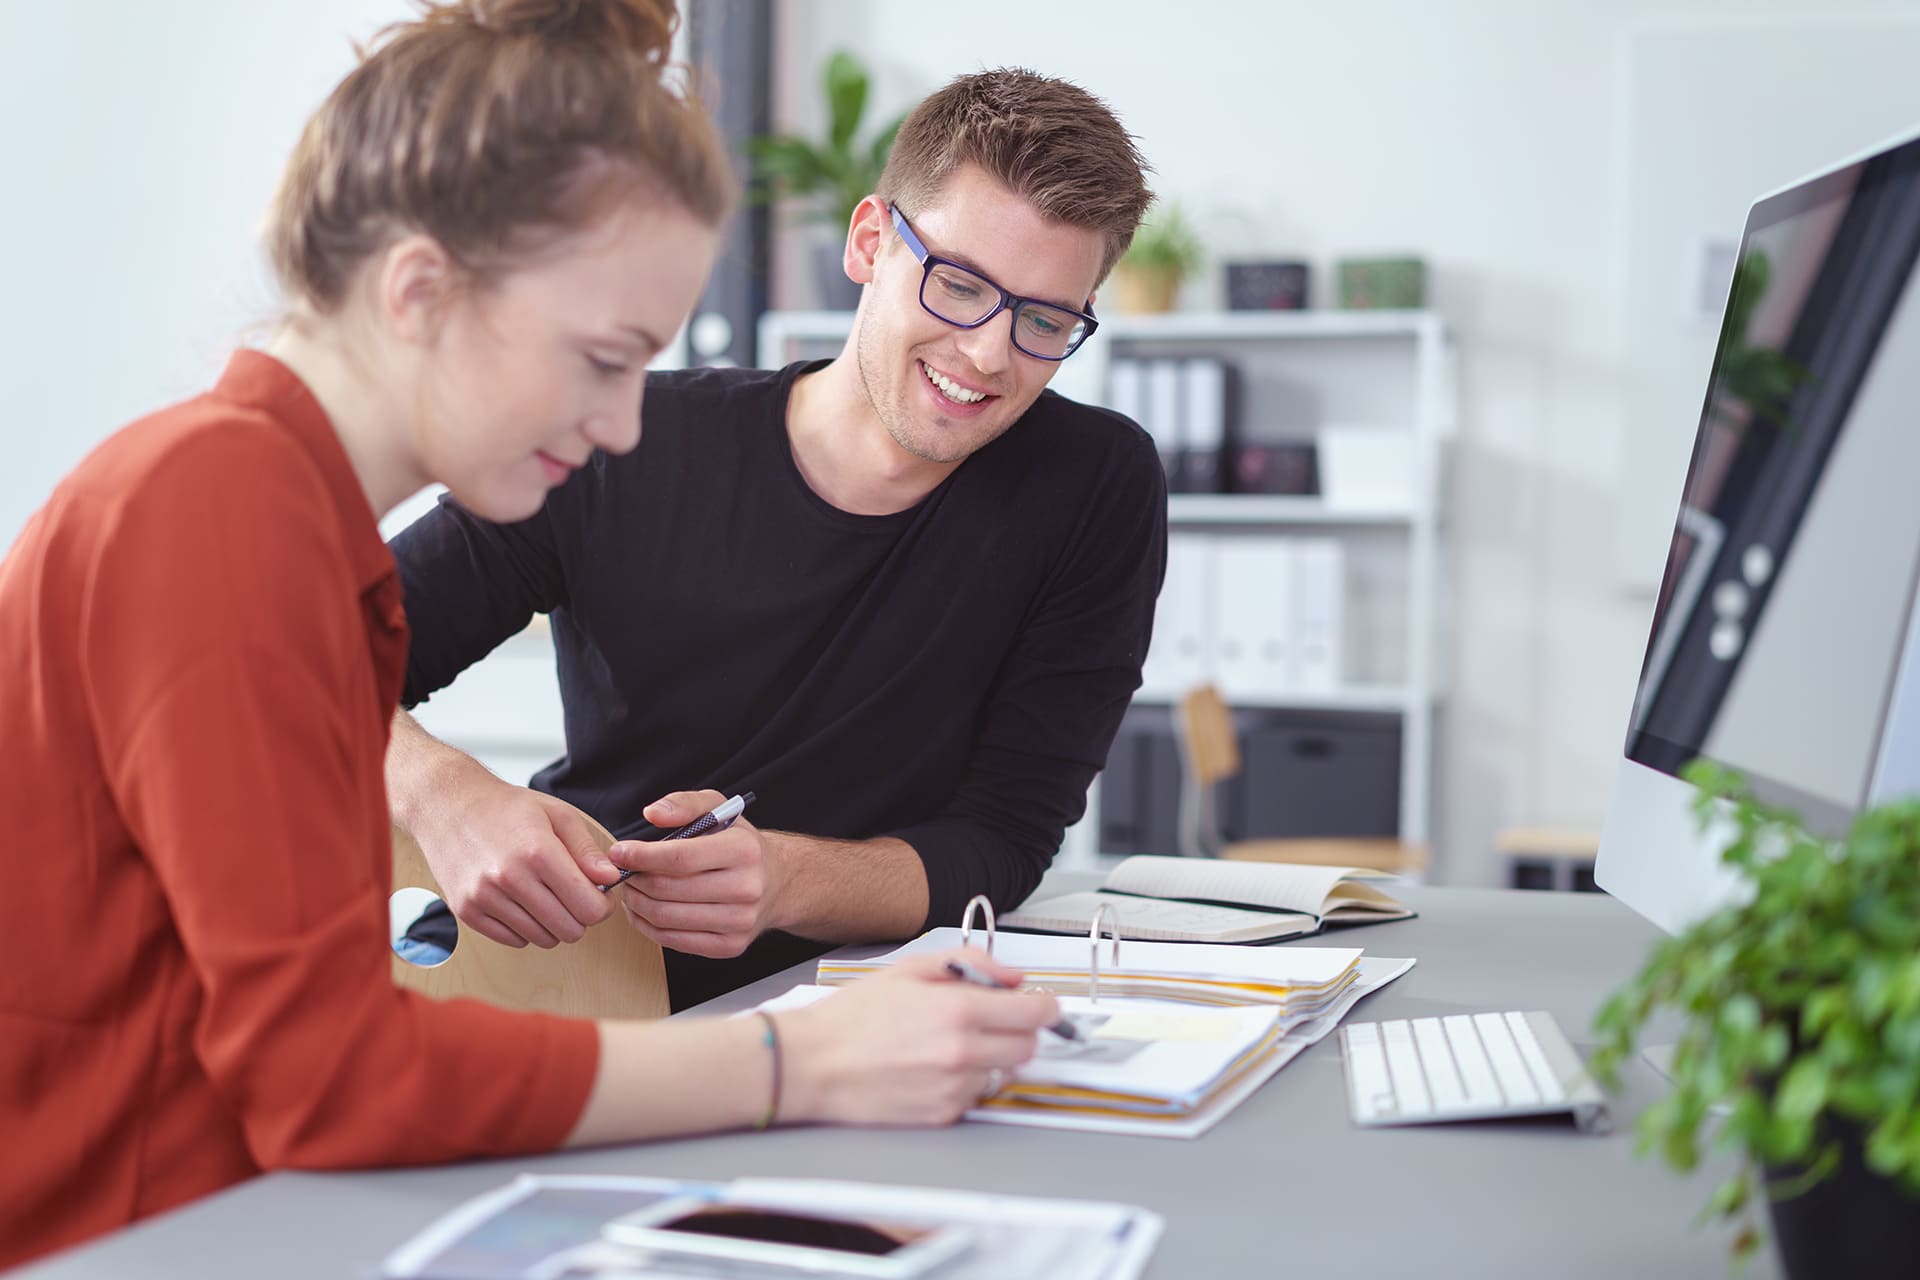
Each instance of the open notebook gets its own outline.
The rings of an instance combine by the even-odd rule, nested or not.
[[[1030,903],[998,919],[1001,927],[1086,935],[1100,906],[1107,904],[1123,938],[1154,941],[1265,942],[1315,934],[1324,927],[1406,919],[1415,913],[1371,882],[1392,877],[1382,872],[1361,868],[1143,855],[1127,858],[1114,868],[1099,891],[1068,894]]]

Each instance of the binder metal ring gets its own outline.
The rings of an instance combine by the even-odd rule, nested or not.
[[[986,932],[985,951],[989,956],[993,955],[995,936],[995,919],[993,907],[986,895],[974,895],[968,902],[963,913],[961,928],[961,945],[964,947],[970,944],[972,926],[976,907],[984,914],[984,925]]]
[[[1090,1003],[1097,1002],[1099,995],[1099,950],[1101,929],[1104,922],[1111,939],[1112,946],[1110,962],[1117,970],[1119,960],[1120,934],[1114,910],[1111,903],[1101,903],[1094,912],[1089,934],[1090,943],[1088,997]]]

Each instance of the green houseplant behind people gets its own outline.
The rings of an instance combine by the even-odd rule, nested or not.
[[[1662,1010],[1677,1012],[1685,1025],[1672,1060],[1672,1091],[1639,1117],[1640,1149],[1657,1151],[1674,1170],[1692,1171],[1707,1149],[1731,1150],[1743,1159],[1739,1170],[1710,1194],[1706,1216],[1746,1220],[1734,1243],[1740,1257],[1760,1246],[1756,1204],[1765,1200],[1782,1262],[1790,1276],[1910,1276],[1920,1272],[1920,921],[1920,798],[1890,801],[1864,810],[1838,843],[1811,836],[1794,813],[1758,801],[1736,773],[1700,760],[1683,773],[1701,791],[1695,808],[1703,824],[1732,817],[1722,858],[1740,881],[1744,897],[1658,943],[1639,974],[1609,1000],[1595,1021],[1603,1043],[1592,1064],[1602,1079],[1616,1079],[1647,1022]]]
[[[855,207],[875,189],[904,116],[897,116],[869,140],[857,137],[871,87],[868,73],[858,59],[844,51],[834,51],[822,67],[821,80],[828,118],[826,137],[817,141],[790,134],[777,134],[749,140],[747,147],[753,174],[752,196],[758,201],[813,199],[808,218],[826,225],[827,232],[814,247],[822,308],[832,310],[851,310],[858,304],[860,288],[846,276],[841,260],[844,241]]]

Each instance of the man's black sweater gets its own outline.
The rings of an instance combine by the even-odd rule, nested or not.
[[[784,422],[789,388],[818,363],[776,371],[703,369],[649,376],[640,445],[626,456],[597,455],[525,522],[494,525],[447,500],[394,539],[413,640],[403,702],[412,708],[544,611],[551,615],[568,750],[531,783],[587,811],[618,836],[641,825],[644,805],[679,788],[758,793],[748,817],[761,828],[843,839],[898,836],[926,865],[930,925],[953,924],[974,892],[1007,909],[1031,892],[1084,801],[1138,682],[1166,560],[1165,478],[1151,440],[1129,420],[1046,392],[1010,430],[976,453],[912,509],[886,516],[849,515],[816,496],[794,464]],[[773,933],[732,961],[666,953],[673,1005],[680,1009],[821,951],[821,946]]]

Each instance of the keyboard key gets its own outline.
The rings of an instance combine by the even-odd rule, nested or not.
[[[1427,1017],[1412,1020],[1414,1038],[1437,1111],[1450,1111],[1465,1108],[1467,1097],[1439,1018]]]
[[[1503,1016],[1489,1013],[1473,1015],[1474,1028],[1479,1032],[1495,1074],[1508,1103],[1512,1105],[1538,1105],[1541,1100],[1539,1091],[1530,1077]]]
[[[1524,1012],[1509,1012],[1505,1016],[1524,1062],[1539,1088],[1542,1096],[1547,1102],[1560,1102],[1566,1100],[1566,1093],[1539,1043],[1532,1024]]]
[[[1503,1097],[1479,1037],[1474,1030],[1470,1016],[1454,1015],[1441,1019],[1460,1071],[1468,1107],[1476,1109],[1499,1108],[1503,1103]]]
[[[1492,1118],[1510,1114],[1535,1115],[1546,1109],[1568,1109],[1584,1132],[1606,1132],[1609,1126],[1606,1102],[1553,1017],[1545,1012],[1507,1012],[1363,1023],[1343,1028],[1350,1106],[1355,1123],[1368,1126],[1425,1123]]]
[[[1394,1020],[1381,1023],[1381,1032],[1400,1113],[1404,1116],[1428,1115],[1433,1109],[1433,1104],[1420,1064],[1409,1025],[1405,1020]]]
[[[1396,1114],[1392,1087],[1385,1055],[1372,1024],[1349,1028],[1347,1040],[1347,1059],[1357,1120],[1364,1122],[1377,1118]],[[1364,1030],[1366,1035],[1356,1034]]]

